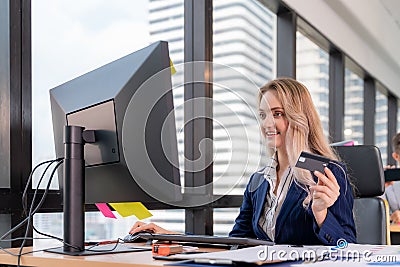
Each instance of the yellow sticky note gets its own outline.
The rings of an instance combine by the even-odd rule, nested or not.
[[[133,215],[134,215],[140,220],[153,216],[147,208],[140,202],[125,202],[121,203],[109,203],[109,205],[113,207],[122,217],[127,217]]]
[[[176,70],[173,63],[171,59],[170,60],[171,74],[171,76],[175,74],[176,72]]]

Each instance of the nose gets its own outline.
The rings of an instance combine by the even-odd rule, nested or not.
[[[272,114],[267,114],[265,119],[263,120],[262,125],[265,129],[275,129],[275,124]]]

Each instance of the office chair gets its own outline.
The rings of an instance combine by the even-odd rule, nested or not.
[[[338,146],[334,147],[342,161],[346,164],[348,174],[350,181],[354,186],[354,204],[353,211],[357,235],[357,242],[361,244],[381,244],[390,245],[389,209],[387,201],[380,197],[384,192],[384,175],[382,162],[380,152],[378,148],[372,145],[359,145],[357,146]]]

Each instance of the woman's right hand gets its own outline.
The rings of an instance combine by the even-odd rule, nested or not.
[[[180,233],[169,231],[153,223],[146,223],[139,221],[137,221],[132,227],[129,233],[132,234],[143,231],[145,231],[157,234],[180,234]]]

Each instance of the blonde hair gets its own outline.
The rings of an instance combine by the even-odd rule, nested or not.
[[[329,145],[327,138],[324,135],[322,125],[308,89],[301,83],[291,78],[282,77],[269,82],[260,89],[258,98],[259,104],[265,92],[272,90],[276,91],[283,108],[289,124],[285,140],[287,153],[290,166],[294,166],[301,152],[305,151],[327,157],[333,160],[339,160],[334,151]],[[309,171],[304,170],[297,168],[293,168],[293,171],[296,183],[300,185],[309,194],[302,204],[308,205],[311,199],[308,186],[316,184]]]

